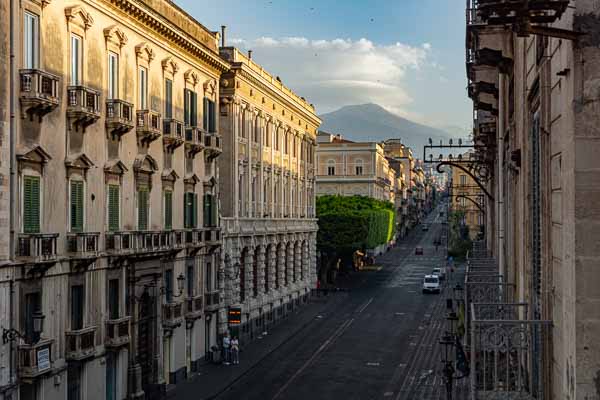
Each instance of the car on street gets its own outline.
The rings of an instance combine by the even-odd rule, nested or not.
[[[423,280],[423,287],[422,289],[423,293],[437,293],[439,294],[441,292],[440,281],[439,277],[436,275],[426,275]]]
[[[423,248],[422,246],[419,246],[415,247],[415,255],[423,255]]]
[[[445,279],[445,268],[434,268],[432,272],[432,275],[435,275],[439,277],[441,281]]]

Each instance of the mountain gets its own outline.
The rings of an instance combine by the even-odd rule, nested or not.
[[[423,145],[427,144],[429,138],[433,139],[434,143],[439,143],[440,138],[446,140],[453,135],[443,130],[416,123],[389,112],[377,104],[367,104],[346,106],[332,112],[321,115],[322,123],[319,129],[330,133],[341,134],[344,138],[355,141],[381,141],[391,138],[400,138],[404,144],[410,146],[417,157],[422,158]]]

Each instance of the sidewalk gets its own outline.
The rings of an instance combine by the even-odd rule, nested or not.
[[[313,297],[309,303],[305,305],[282,321],[270,331],[261,339],[257,339],[242,348],[239,365],[205,364],[200,366],[198,373],[189,380],[177,384],[175,388],[168,392],[167,398],[181,400],[201,400],[212,399],[219,395],[253,368],[258,363],[290,338],[300,333],[314,321],[316,316],[344,297],[343,292],[339,293],[332,293],[326,297]]]

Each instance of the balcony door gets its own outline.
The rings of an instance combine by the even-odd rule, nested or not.
[[[154,359],[157,351],[156,346],[157,315],[156,302],[156,297],[152,296],[146,291],[140,299],[139,308],[138,335],[138,358],[142,373],[142,384],[144,391],[148,391],[146,387],[156,382],[158,371],[155,370]]]

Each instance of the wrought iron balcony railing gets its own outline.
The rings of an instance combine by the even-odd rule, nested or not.
[[[26,114],[36,115],[41,117],[53,110],[58,106],[60,101],[59,97],[60,89],[60,77],[38,69],[24,69],[20,71],[20,99],[23,117]]]
[[[122,136],[124,134],[130,131],[134,126],[133,115],[133,104],[119,99],[110,99],[106,101],[106,118],[105,122],[108,132],[112,135]]]

